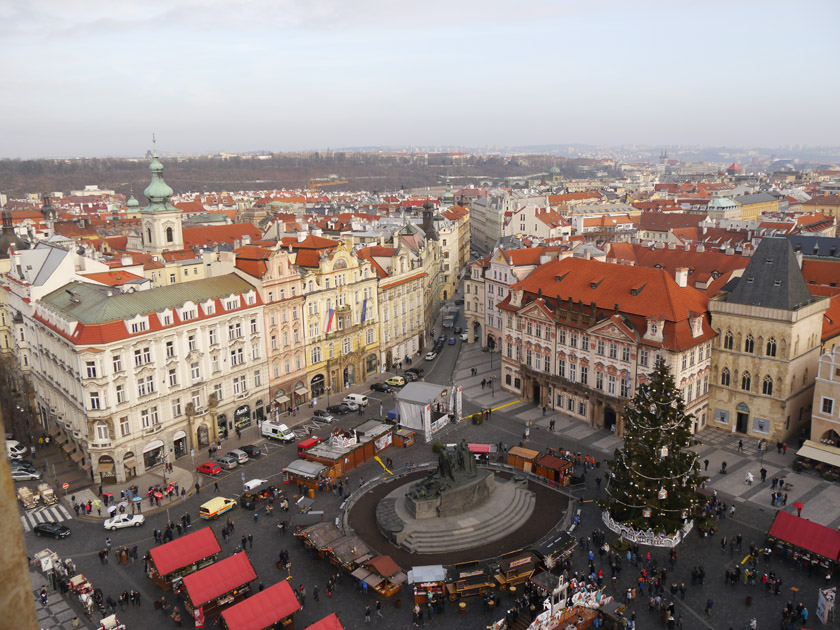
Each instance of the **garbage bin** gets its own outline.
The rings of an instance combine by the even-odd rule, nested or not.
[[[315,497],[315,491],[313,488],[309,488],[308,491],[308,496],[310,499],[314,499]]]

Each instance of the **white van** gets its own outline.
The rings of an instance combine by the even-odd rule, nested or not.
[[[28,453],[28,449],[19,442],[15,440],[6,440],[6,450],[8,459],[13,460],[21,460]]]
[[[261,432],[262,436],[279,440],[285,443],[290,443],[295,441],[295,434],[284,424],[276,423],[269,421],[263,421],[261,428]]]
[[[344,403],[355,403],[358,407],[365,408],[369,403],[368,397],[364,395],[360,394],[351,393],[344,397],[342,401]]]

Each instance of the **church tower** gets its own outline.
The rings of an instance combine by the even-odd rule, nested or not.
[[[162,176],[164,168],[157,155],[156,146],[153,150],[153,158],[149,168],[151,172],[151,181],[144,193],[150,204],[140,210],[143,247],[144,251],[154,254],[160,254],[166,251],[178,251],[184,249],[181,218],[181,211],[170,204],[169,200],[173,193],[172,188],[167,185]]]

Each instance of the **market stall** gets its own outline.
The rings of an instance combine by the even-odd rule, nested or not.
[[[836,563],[840,560],[840,532],[825,526],[780,510],[776,515],[767,536],[768,542],[776,552],[789,557],[797,556],[798,561],[804,565],[812,564],[821,566],[828,571],[833,571]]]
[[[183,577],[197,570],[213,564],[221,550],[212,528],[206,527],[149,550],[149,560],[147,564],[147,576],[164,590],[169,590],[178,584]]]
[[[251,583],[257,576],[245,552],[240,552],[184,577],[176,592],[183,597],[186,612],[198,619],[216,619],[221,611],[248,597],[251,591]]]
[[[374,552],[370,549],[364,541],[355,536],[346,536],[337,540],[333,541],[329,549],[330,559],[331,563],[349,573],[350,573],[363,564],[372,557]]]
[[[507,459],[506,463],[511,466],[522,469],[526,472],[532,472],[540,456],[540,452],[532,449],[517,446],[510,448],[507,452]]]
[[[516,551],[501,556],[498,560],[498,569],[494,577],[499,584],[500,590],[504,590],[508,587],[517,585],[527,581],[532,576],[540,561],[534,552],[530,551]]]
[[[537,460],[534,472],[538,475],[545,478],[557,485],[568,485],[572,467],[572,463],[568,460],[551,455],[545,455]]]
[[[498,448],[496,444],[479,443],[468,443],[468,447],[470,451],[480,463],[488,463],[491,459],[495,457],[498,451]]]
[[[255,511],[264,505],[268,501],[273,498],[277,489],[271,485],[264,485],[244,493],[240,498],[240,506],[244,509]]]
[[[406,575],[390,556],[376,556],[365,561],[363,565],[352,572],[353,576],[367,583],[376,592],[385,597],[390,597],[401,589],[407,578]]]
[[[449,569],[446,587],[450,601],[465,597],[484,594],[497,585],[488,567],[480,565],[476,562],[458,563]]]
[[[424,565],[414,567],[407,573],[407,580],[409,584],[413,585],[414,593],[414,602],[420,604],[424,604],[428,602],[430,596],[436,600],[445,595],[447,574],[446,569],[441,565]]]
[[[293,484],[306,487],[313,490],[318,489],[320,484],[323,480],[328,478],[328,467],[322,464],[314,461],[309,461],[302,459],[298,459],[293,461],[283,469],[284,481]]]
[[[336,428],[326,442],[319,443],[304,452],[302,457],[306,460],[324,465],[328,470],[322,475],[327,479],[337,479],[368,461],[393,443],[392,436],[392,426],[375,420],[370,420],[352,429],[346,430]]]
[[[222,626],[227,630],[272,630],[277,629],[294,630],[294,614],[301,609],[299,602],[287,580],[283,580],[228,608],[221,613]]]
[[[414,444],[415,440],[415,431],[408,429],[400,429],[393,432],[394,445],[401,448],[406,448]]]
[[[336,613],[332,613],[324,618],[307,627],[305,630],[344,630],[344,627],[341,623]]]
[[[329,554],[329,549],[332,543],[337,540],[343,538],[343,534],[332,522],[319,522],[294,532],[294,536],[302,540],[306,549],[313,549],[318,552],[319,557],[324,557]]]

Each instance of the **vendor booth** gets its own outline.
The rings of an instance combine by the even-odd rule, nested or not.
[[[367,583],[374,591],[385,597],[389,597],[398,592],[406,581],[407,577],[400,567],[388,556],[376,556],[365,561],[364,566],[358,568],[351,573],[356,578]]]
[[[324,465],[327,469],[322,475],[330,480],[337,479],[371,459],[392,444],[392,426],[375,420],[370,420],[352,429],[344,430],[336,427],[327,441],[316,444],[304,452],[301,456],[306,460]]]
[[[572,469],[572,462],[552,455],[545,455],[536,461],[535,472],[537,475],[545,478],[557,485],[568,485],[570,473]]]
[[[480,463],[489,463],[492,457],[494,459],[498,451],[498,448],[496,444],[479,443],[468,443],[468,449]]]
[[[240,506],[245,509],[254,511],[266,504],[264,503],[274,496],[276,488],[270,485],[263,485],[259,487],[244,493],[240,498]]]
[[[318,553],[319,557],[325,557],[329,552],[330,545],[335,541],[343,538],[343,534],[332,522],[319,522],[294,532],[294,536],[302,540],[306,549],[313,549]]]
[[[393,432],[394,446],[402,448],[406,448],[414,444],[415,438],[415,432],[408,429],[400,429]]]
[[[817,473],[832,472],[837,472],[840,468],[840,449],[831,444],[806,440],[803,445],[796,453],[798,459],[796,463],[804,469],[812,470]]]
[[[177,591],[183,598],[186,611],[197,619],[215,619],[225,609],[248,597],[251,592],[251,583],[257,576],[245,552],[240,552],[184,577]]]
[[[461,392],[459,387],[453,393],[449,387],[425,382],[410,382],[404,388],[396,393],[395,400],[397,407],[400,426],[414,431],[427,442],[432,441],[433,435],[452,421],[460,419],[461,407]]]
[[[450,568],[446,588],[451,602],[459,598],[477,595],[483,595],[496,586],[496,583],[487,567],[481,565],[476,561],[456,564]]]
[[[284,481],[292,484],[304,486],[309,489],[318,489],[321,482],[328,477],[328,469],[325,465],[312,461],[298,459],[293,461],[283,469]]]
[[[414,602],[420,604],[424,604],[428,602],[430,597],[436,601],[445,595],[447,574],[446,569],[441,565],[424,565],[414,567],[407,573],[407,582],[413,586],[414,598]]]
[[[507,459],[506,463],[511,466],[524,470],[526,472],[533,472],[537,461],[540,457],[540,452],[535,450],[517,446],[510,448],[507,452]]]
[[[294,622],[293,615],[302,608],[287,579],[281,581],[228,608],[221,613],[222,626],[227,630],[273,630],[277,629],[294,630]]]
[[[533,574],[540,561],[538,557],[531,551],[516,551],[501,556],[498,561],[498,569],[494,577],[499,584],[500,590],[504,590],[510,586],[514,586],[526,582]]]
[[[341,623],[336,613],[331,613],[331,614],[318,621],[303,630],[344,630],[344,627]]]
[[[356,536],[346,536],[331,522],[321,522],[294,532],[295,537],[302,539],[307,549],[315,549],[320,557],[328,560],[331,564],[351,573],[368,561],[373,555],[366,543]]]
[[[206,527],[165,544],[152,548],[149,552],[148,577],[164,590],[168,590],[177,585],[183,577],[197,570],[210,565],[214,562],[221,549],[212,528]]]
[[[768,534],[768,542],[772,545],[772,549],[777,552],[789,557],[798,556],[798,561],[804,565],[812,564],[821,566],[829,571],[833,572],[835,565],[840,559],[840,532],[822,525],[783,511],[778,511]]]

